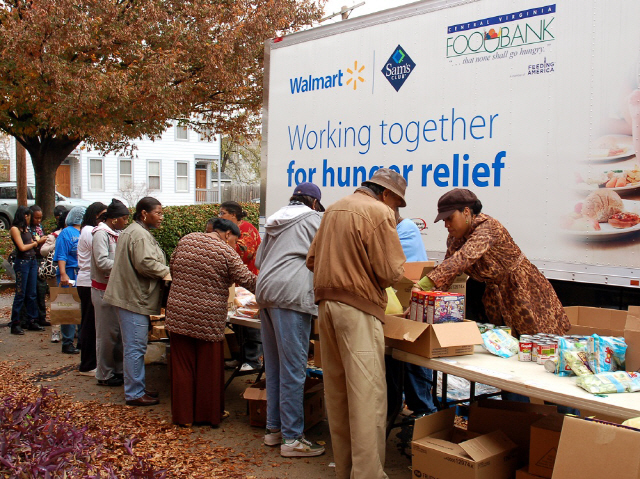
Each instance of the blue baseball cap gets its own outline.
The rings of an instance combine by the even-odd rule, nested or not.
[[[321,212],[325,211],[325,208],[320,204],[321,196],[321,192],[318,186],[312,183],[308,182],[298,184],[294,189],[293,195],[299,195],[308,196],[317,200],[318,210]]]

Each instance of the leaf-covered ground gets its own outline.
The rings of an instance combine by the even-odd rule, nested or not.
[[[216,447],[190,429],[180,428],[132,407],[93,401],[78,402],[52,389],[34,385],[24,369],[6,361],[1,361],[0,367],[0,473],[5,477],[111,477],[150,478],[161,477],[246,478],[249,460],[246,455],[227,447]]]

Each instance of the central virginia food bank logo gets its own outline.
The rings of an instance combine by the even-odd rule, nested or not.
[[[381,71],[396,91],[400,89],[415,67],[416,66],[404,49],[399,45],[398,45]]]

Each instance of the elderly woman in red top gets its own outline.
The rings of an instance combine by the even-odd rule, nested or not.
[[[238,226],[241,234],[235,246],[236,250],[249,270],[257,276],[258,270],[255,265],[255,260],[258,248],[260,246],[261,240],[258,230],[250,223],[242,219],[248,215],[237,202],[231,201],[227,201],[220,204],[219,217],[225,219],[230,220]],[[242,327],[242,334],[245,339],[243,346],[244,354],[244,364],[240,365],[240,371],[248,371],[260,369],[261,365],[262,348],[260,330],[253,328]],[[226,365],[233,368],[238,366],[237,361],[228,361]]]
[[[449,233],[445,260],[418,283],[422,290],[447,290],[457,275],[464,272],[477,281],[486,283],[483,301],[488,318],[495,324],[505,324],[511,327],[514,335],[539,333],[564,334],[569,330],[570,324],[563,308],[550,283],[526,257],[515,243],[505,227],[495,219],[481,212],[483,206],[474,193],[466,189],[454,189],[443,195],[438,202],[438,214],[434,222],[442,220]]]
[[[224,411],[224,385],[223,348],[224,332],[227,316],[229,287],[235,283],[255,292],[256,276],[249,271],[231,245],[240,234],[238,227],[230,221],[218,218],[213,221],[211,233],[190,233],[180,240],[170,260],[172,283],[167,303],[165,328],[171,333],[171,390],[173,423],[189,426],[194,423],[208,423],[215,427],[221,422]]]

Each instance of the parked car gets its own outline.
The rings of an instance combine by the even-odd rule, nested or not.
[[[0,182],[0,229],[9,229],[18,206],[17,201],[17,187],[15,182]],[[89,206],[91,202],[77,198],[68,198],[57,192],[55,194],[56,207],[58,205],[64,206],[68,210],[76,206]],[[27,185],[27,202],[28,206],[35,204],[35,185]]]

